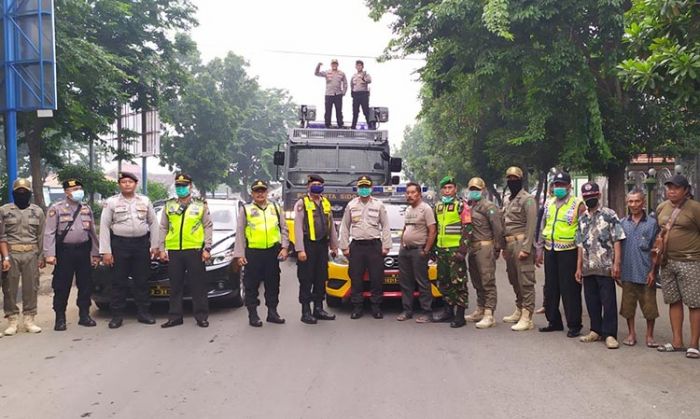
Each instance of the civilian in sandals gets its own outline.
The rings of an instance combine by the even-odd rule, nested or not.
[[[634,189],[627,195],[627,204],[630,214],[620,222],[627,238],[622,243],[622,271],[621,275],[622,287],[622,295],[620,315],[626,319],[629,331],[628,337],[622,343],[631,347],[636,344],[635,317],[636,307],[638,302],[646,322],[646,346],[652,348],[658,346],[653,338],[655,320],[659,315],[657,303],[655,282],[656,278],[655,272],[652,268],[651,250],[655,241],[658,231],[657,219],[645,213],[645,193],[639,189]]]
[[[696,359],[700,357],[698,346],[700,335],[700,203],[690,198],[690,184],[683,175],[675,175],[665,183],[667,200],[661,203],[657,209],[658,225],[663,229],[661,233],[665,243],[662,249],[654,249],[661,254],[660,266],[661,287],[665,302],[669,305],[669,314],[673,336],[672,342],[657,348],[662,352],[684,351],[682,331],[684,315],[683,303],[689,308],[691,336],[690,343],[686,351],[686,357]]]
[[[54,331],[65,331],[67,327],[65,314],[74,276],[78,291],[77,303],[79,310],[79,325],[92,328],[97,324],[90,316],[91,295],[93,287],[91,275],[91,266],[96,266],[99,261],[98,243],[92,210],[89,205],[83,205],[84,192],[82,183],[76,179],[68,179],[62,183],[66,197],[49,207],[44,228],[44,253],[47,264],[54,266],[52,286],[54,291],[53,306],[56,315]]]
[[[587,210],[579,219],[579,229],[576,235],[576,243],[578,247],[577,268],[575,275],[577,283],[583,283],[585,301],[591,324],[590,333],[580,338],[580,342],[594,342],[604,339],[608,349],[617,349],[619,345],[617,338],[618,321],[617,316],[617,305],[615,283],[619,281],[621,269],[621,241],[625,239],[625,235],[617,215],[614,211],[601,205],[599,199],[601,195],[599,187],[595,182],[588,182],[582,186],[582,194]]]

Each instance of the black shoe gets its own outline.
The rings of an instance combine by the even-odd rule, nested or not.
[[[161,328],[167,328],[183,325],[183,319],[181,318],[177,318],[179,319],[170,319],[161,325]]]
[[[319,320],[328,320],[328,321],[337,319],[335,315],[329,313],[322,308],[320,308],[316,307],[313,313],[313,317]]]
[[[64,331],[67,329],[65,313],[56,313],[56,316],[54,328],[55,331]]]
[[[539,328],[539,332],[546,332],[563,331],[563,326],[556,326],[549,324],[548,326]]]
[[[209,324],[208,320],[204,319],[206,320],[196,320],[197,327],[198,326],[204,328],[210,327],[209,326]]]
[[[262,327],[263,323],[259,317],[257,313],[257,307],[255,306],[250,306],[249,308],[248,306],[249,318],[249,325],[253,327]]]
[[[377,305],[373,305],[372,308],[372,314],[373,318],[378,319],[383,319],[383,314],[380,307]]]
[[[450,321],[454,318],[453,307],[449,305],[447,305],[440,311],[434,312],[433,317],[433,322],[446,322]]]
[[[268,310],[268,314],[266,320],[267,322],[277,324],[283,324],[285,323],[285,319],[280,316],[275,308],[269,308]]]
[[[137,321],[140,323],[151,325],[156,323],[156,322],[153,316],[149,313],[140,313],[138,314],[137,315]]]
[[[357,305],[359,306],[354,306],[351,315],[351,319],[358,319],[362,317],[363,315],[363,309],[361,305]]]
[[[580,329],[569,329],[567,333],[567,337],[572,338],[574,338],[580,336]]]
[[[87,327],[92,327],[96,326],[96,324],[95,320],[91,318],[92,317],[88,314],[83,314],[85,315],[80,315],[78,323],[79,325]]]
[[[454,318],[450,324],[451,329],[452,328],[458,328],[462,327],[466,325],[465,314],[465,308],[463,307],[458,306],[456,309],[456,314],[455,312]]]
[[[123,319],[120,317],[113,317],[109,323],[108,326],[110,329],[116,329],[121,327],[123,323]]]

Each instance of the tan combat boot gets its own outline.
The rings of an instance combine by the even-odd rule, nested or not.
[[[482,307],[477,307],[477,309],[472,313],[466,316],[465,315],[465,320],[469,322],[476,322],[481,321],[484,315],[484,308]]]
[[[23,321],[25,330],[30,333],[39,333],[43,330],[42,329],[34,323],[34,315],[24,315]]]
[[[534,324],[532,320],[532,313],[526,309],[522,309],[522,315],[519,320],[517,324],[514,325],[510,328],[514,331],[523,331],[530,330],[534,328]]]
[[[522,312],[521,308],[516,307],[515,311],[511,315],[503,317],[503,322],[506,323],[516,323],[520,320],[522,313]]]
[[[7,317],[8,323],[8,327],[4,330],[4,334],[8,336],[12,336],[16,334],[17,333],[18,325],[18,316],[16,315],[11,315]]]
[[[483,318],[476,324],[476,328],[480,329],[484,329],[489,328],[495,326],[495,320],[493,316],[493,311],[490,309],[485,309],[484,311]]]

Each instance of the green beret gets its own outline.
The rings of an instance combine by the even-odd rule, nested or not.
[[[444,187],[445,185],[450,184],[456,185],[456,183],[454,177],[450,176],[444,176],[446,177],[442,178],[439,184],[440,188]]]

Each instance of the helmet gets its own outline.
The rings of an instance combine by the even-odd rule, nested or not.
[[[477,188],[481,190],[485,189],[486,186],[484,180],[478,177],[473,177],[475,178],[470,179],[468,183],[468,188],[472,188],[473,187]]]
[[[518,167],[514,166],[510,166],[506,171],[506,176],[514,176],[520,179],[524,178],[523,177],[523,173],[522,170]]]

